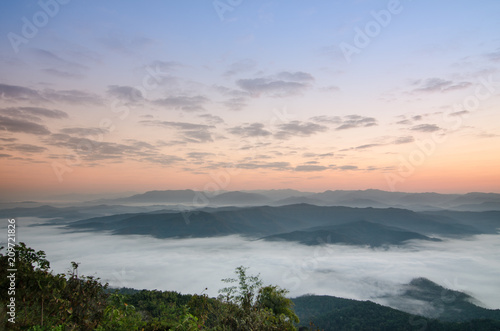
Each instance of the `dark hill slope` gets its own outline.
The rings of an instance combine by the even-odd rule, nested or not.
[[[67,227],[81,230],[94,231],[109,230],[116,234],[142,234],[151,235],[162,238],[175,237],[206,237],[233,234],[238,234],[246,236],[260,237],[282,233],[300,231],[314,227],[328,227],[357,222],[361,220],[424,235],[461,236],[483,233],[472,225],[463,224],[446,215],[434,215],[393,208],[382,209],[372,208],[324,207],[305,204],[276,207],[263,206],[259,207],[231,208],[184,212],[161,212],[126,214],[91,218],[70,223]],[[396,234],[401,237],[401,233]]]
[[[326,243],[339,243],[353,245],[368,245],[372,247],[387,245],[398,245],[403,243],[408,240],[416,239],[425,240],[436,240],[420,234],[393,227],[390,227],[366,221],[357,221],[359,222],[348,223],[335,226],[317,227],[303,230],[269,236],[262,238],[265,240],[274,241],[281,240],[298,242],[307,245],[316,245]]]
[[[444,321],[466,321],[474,319],[489,319],[500,320],[500,310],[494,310],[483,308],[477,305],[475,299],[469,295],[458,291],[447,289],[425,278],[417,278],[412,280],[409,284],[404,285],[402,294],[388,298],[390,300],[384,300],[387,304],[391,306],[407,312],[421,315],[432,318],[437,318]]]

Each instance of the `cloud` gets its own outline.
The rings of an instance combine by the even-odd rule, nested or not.
[[[194,239],[158,239],[147,236],[117,236],[102,232],[82,233],[69,233],[55,226],[28,226],[22,231],[28,246],[45,250],[55,273],[66,273],[71,260],[81,262],[79,269],[83,275],[95,275],[114,287],[126,287],[177,291],[183,293],[198,293],[206,287],[208,296],[217,296],[217,290],[227,285],[220,280],[234,275],[234,269],[241,265],[249,267],[248,275],[260,274],[265,284],[274,284],[291,291],[290,298],[308,293],[382,302],[376,299],[399,292],[399,284],[407,283],[416,277],[425,277],[445,287],[456,290],[465,290],[494,310],[500,308],[498,277],[500,270],[500,263],[494,252],[499,252],[499,235],[477,236],[469,240],[451,239],[440,242],[416,241],[406,245],[381,249],[330,244],[319,246],[309,246],[286,242],[271,242],[247,239],[236,236]],[[111,251],[108,247],[121,247]],[[175,254],[165,254],[165,252],[178,252]]]
[[[0,158],[7,158],[13,156],[9,154],[2,154],[4,153],[0,154]]]
[[[440,78],[429,78],[424,81],[418,81],[416,82],[419,86],[412,91],[417,92],[431,93],[436,92],[445,92],[453,90],[463,89],[472,86],[472,83],[468,82],[454,82],[449,80],[445,80]]]
[[[120,100],[129,103],[136,103],[144,100],[144,98],[141,91],[136,88],[130,86],[126,86],[110,85],[107,90],[107,94]]]
[[[69,79],[81,79],[85,76],[83,75],[78,73],[74,73],[61,70],[53,68],[45,68],[47,69],[42,69],[42,71],[49,74],[60,78]]]
[[[420,124],[422,125],[417,125],[410,128],[410,130],[424,132],[432,132],[439,131],[441,128],[434,124]]]
[[[342,171],[351,170],[357,170],[359,169],[358,166],[350,165],[343,165],[345,166],[341,166],[335,167],[335,169],[344,170]]]
[[[299,94],[307,87],[305,84],[295,82],[275,81],[263,78],[258,78],[254,79],[242,79],[237,81],[237,85],[241,88],[249,93],[254,96],[259,96],[263,94],[274,97],[282,97],[294,95]]]
[[[2,84],[0,82],[0,97],[3,99],[19,101],[47,101],[39,92],[30,88],[23,87],[14,85]]]
[[[248,93],[240,90],[232,89],[222,86],[214,85],[213,88],[224,96],[229,97],[227,100],[223,101],[223,103],[228,109],[237,111],[243,109],[247,105],[248,99]]]
[[[328,86],[320,88],[319,90],[323,92],[336,92],[340,91],[340,88],[338,86],[330,85],[332,86]]]
[[[145,47],[154,44],[153,40],[149,38],[140,36],[138,37],[132,37],[128,35],[113,35],[99,38],[98,41],[110,50],[115,52],[120,53],[127,55],[131,55],[140,50],[144,50]]]
[[[250,169],[267,169],[282,170],[286,170],[290,169],[290,163],[288,162],[270,162],[268,163],[243,163],[237,164],[237,168]]]
[[[213,87],[216,91],[225,96],[236,97],[248,97],[248,93],[244,91],[239,90],[230,88],[223,86],[218,85],[214,85]]]
[[[403,137],[398,137],[395,141],[394,139],[393,144],[404,144],[414,142],[414,138],[411,136],[405,136]]]
[[[184,66],[180,63],[175,61],[168,61],[157,60],[153,61],[149,64],[143,67],[144,70],[153,69],[156,74],[161,76],[163,74],[167,74],[172,71],[178,68]]]
[[[101,97],[95,94],[79,90],[60,90],[46,89],[41,92],[45,98],[51,101],[55,101],[67,103],[71,104],[94,105],[100,105],[104,103]]]
[[[14,85],[0,84],[0,98],[9,100],[18,101],[43,102],[63,102],[73,104],[84,104],[99,105],[103,103],[103,101],[101,97],[95,94],[78,90],[62,90],[46,89],[40,92],[33,89]]]
[[[196,159],[200,160],[206,158],[204,157],[215,156],[215,154],[206,152],[191,152],[187,153],[187,155],[188,158]]]
[[[273,97],[283,97],[301,94],[303,92],[310,86],[310,82],[315,79],[310,74],[302,72],[282,72],[274,76],[249,79],[241,79],[235,82],[239,87],[253,96],[257,97],[263,95]]]
[[[199,118],[202,118],[206,120],[206,122],[212,125],[220,124],[224,123],[224,120],[220,117],[215,115],[207,114],[201,114],[203,115],[198,115]]]
[[[70,128],[64,128],[60,130],[60,133],[81,136],[81,137],[90,136],[101,135],[109,132],[108,129],[104,128],[88,128],[76,127],[72,127]]]
[[[241,97],[234,97],[236,98],[231,98],[225,101],[224,100],[224,105],[229,109],[234,111],[238,111],[241,110],[246,107],[247,103],[247,98]]]
[[[53,52],[42,49],[36,48],[32,48],[31,53],[35,55],[38,59],[46,63],[54,66],[60,68],[62,67],[68,69],[88,69],[88,67],[75,62],[66,60],[61,57],[57,55]]]
[[[159,154],[161,155],[156,155],[143,158],[144,161],[148,161],[152,163],[155,163],[163,165],[171,165],[175,163],[184,161],[184,159],[177,156],[171,155],[165,155]]]
[[[33,145],[29,144],[8,144],[3,146],[7,147],[9,150],[13,150],[25,153],[39,153],[43,152],[47,150],[47,148]]]
[[[359,150],[365,149],[369,149],[375,147],[382,146],[385,144],[372,143],[374,144],[366,144],[355,147],[354,149]]]
[[[327,153],[319,154],[313,153],[307,152],[309,153],[305,153],[301,156],[309,158],[317,157],[321,158],[328,157],[333,157],[334,155],[334,153]]]
[[[322,123],[334,124],[338,124],[342,123],[342,118],[339,116],[328,116],[323,115],[319,116],[312,117],[309,119],[315,122]]]
[[[305,82],[309,82],[314,81],[314,77],[311,74],[303,72],[288,72],[284,71],[286,72],[281,72],[276,75],[277,78],[288,81]]]
[[[156,104],[170,109],[181,110],[189,112],[204,111],[203,105],[209,101],[209,99],[203,96],[172,96],[163,99],[159,99],[154,101],[155,105]]]
[[[500,48],[495,51],[490,53],[488,53],[487,52],[486,57],[490,60],[494,62],[500,62]]]
[[[0,130],[12,132],[19,132],[37,135],[47,135],[51,133],[45,126],[32,122],[26,120],[9,118],[9,117],[0,116]]]
[[[297,136],[303,137],[307,137],[317,133],[326,131],[328,128],[325,126],[310,122],[291,121],[291,122],[286,123],[278,125],[279,130],[274,136],[278,139],[286,139]]]
[[[40,121],[42,117],[53,119],[59,119],[68,118],[68,114],[65,112],[59,110],[43,108],[39,107],[10,107],[6,108],[0,109],[0,113],[7,115],[11,117],[20,118],[25,120]]]
[[[57,55],[53,52],[42,49],[32,48],[30,51],[42,65],[47,65],[51,67],[42,69],[42,71],[56,77],[67,79],[80,79],[84,77],[82,73],[83,71],[88,69],[88,67],[75,62],[64,59],[61,56]]]
[[[404,125],[411,125],[413,122],[407,119],[402,120],[395,123],[397,124]]]
[[[344,117],[342,121],[340,126],[339,126],[334,130],[343,130],[362,127],[369,127],[378,125],[376,119],[372,117],[366,117],[358,115],[349,115]]]
[[[128,139],[124,141],[126,143],[119,143],[99,141],[92,139],[80,137],[76,137],[66,134],[58,133],[60,134],[54,134],[43,140],[46,144],[72,150],[81,160],[90,162],[99,161],[107,161],[122,162],[126,160],[132,160],[144,162],[149,162],[163,164],[171,164],[178,161],[184,160],[180,157],[169,155],[165,155],[161,153],[158,147],[146,142],[133,139]]]
[[[470,113],[470,112],[466,110],[462,110],[462,111],[455,112],[448,114],[451,116],[462,116]]]
[[[224,73],[224,76],[228,76],[229,77],[240,73],[245,72],[251,71],[255,69],[257,64],[254,60],[248,59],[244,59],[239,61],[235,62],[230,65],[228,70]]]
[[[365,150],[370,149],[376,147],[391,145],[398,145],[403,144],[410,143],[414,141],[414,138],[411,136],[405,136],[401,137],[398,137],[391,141],[388,141],[388,137],[383,137],[382,139],[378,139],[384,141],[382,142],[377,142],[366,144],[361,145],[354,147],[343,149],[340,151],[359,150]]]
[[[212,142],[213,140],[210,131],[215,126],[209,125],[197,124],[182,122],[175,122],[152,120],[144,120],[139,122],[144,125],[155,126],[170,128],[175,128],[181,131],[182,133],[183,142],[192,143],[197,143]]]
[[[295,167],[295,171],[307,172],[320,171],[326,170],[330,168],[327,167],[318,165],[302,165]]]
[[[168,127],[174,127],[183,130],[204,130],[212,128],[214,128],[214,126],[201,124],[197,124],[184,122],[172,122],[168,121],[148,120],[144,120],[139,122],[142,124],[155,126]]]
[[[269,136],[273,134],[269,131],[264,129],[264,124],[260,123],[251,123],[253,124],[242,125],[244,126],[239,126],[228,129],[228,130],[231,134],[238,135],[244,137],[248,137]]]

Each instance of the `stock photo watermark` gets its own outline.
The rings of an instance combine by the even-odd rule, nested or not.
[[[440,144],[444,143],[448,137],[445,133],[441,135],[436,131],[431,134],[430,137],[424,140],[415,140],[416,147],[407,155],[399,155],[398,158],[399,163],[396,171],[389,173],[385,173],[384,177],[389,188],[392,192],[396,191],[396,185],[405,182],[407,178],[413,175],[418,167],[423,165],[428,158],[434,154]],[[443,122],[453,125],[449,129],[453,132],[461,128],[465,119],[473,112],[478,110],[482,102],[494,96],[499,91],[496,86],[500,86],[500,81],[493,81],[493,75],[480,78],[478,83],[474,89],[474,93],[467,96],[459,103],[455,103],[451,109],[443,113],[442,118]]]
[[[56,161],[51,163],[52,169],[59,183],[62,183],[64,174],[73,172],[73,167],[83,164],[80,154],[90,154],[94,152],[100,143],[104,142],[104,134],[113,132],[116,128],[114,120],[108,117],[104,117],[99,122],[99,126],[100,132],[96,134],[91,134],[89,139],[81,139],[77,144],[73,154],[66,155],[64,163]],[[150,66],[145,67],[146,73],[141,81],[141,85],[136,86],[129,92],[135,94],[129,96],[133,100],[139,98],[145,99],[148,93],[156,89],[160,86],[162,79],[167,73],[162,71],[158,65],[153,68]],[[130,106],[125,102],[121,100],[114,100],[109,107],[112,113],[119,114],[118,119],[122,121],[126,119],[130,113]]]
[[[363,27],[356,26],[354,29],[355,33],[352,42],[340,42],[339,47],[347,63],[351,62],[353,56],[359,54],[367,47],[371,44],[372,40],[380,35],[384,28],[388,27],[392,21],[393,17],[402,13],[403,11],[403,6],[399,0],[392,0],[387,3],[386,9],[378,10],[379,11],[373,10],[369,13],[372,19],[365,23]]]
[[[7,247],[8,267],[7,272],[8,286],[6,294],[8,298],[7,308],[8,322],[14,324],[16,323],[16,280],[17,276],[16,259],[16,219],[8,219],[7,236]]]
[[[243,0],[216,0],[212,2],[213,7],[218,16],[221,21],[225,21],[225,16],[228,12],[232,12],[233,11],[239,6],[243,3]]]
[[[41,0],[37,2],[40,9],[33,14],[30,19],[24,15],[21,19],[22,25],[18,33],[10,31],[7,36],[12,48],[16,54],[20,52],[20,46],[28,44],[30,40],[34,39],[38,34],[40,30],[49,24],[50,20],[56,16],[60,11],[62,5],[67,4],[72,0]]]

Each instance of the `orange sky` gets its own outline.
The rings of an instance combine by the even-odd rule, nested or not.
[[[9,34],[0,41],[0,200],[24,200],[70,193],[98,194],[172,189],[229,190],[291,188],[307,191],[343,189],[374,189],[419,192],[500,192],[500,51],[498,44],[499,19],[495,16],[499,2],[485,1],[482,6],[460,3],[451,8],[442,4],[404,3],[402,10],[364,44],[358,32],[374,19],[370,12],[387,10],[387,2],[357,3],[283,3],[272,7],[255,0],[220,16],[209,3],[193,7],[181,2],[152,2],[147,8],[138,4],[111,1],[105,4],[71,2],[64,6],[37,34],[16,45],[12,35],[23,37],[22,17],[31,17],[41,8],[23,1],[0,5],[0,30]],[[358,50],[346,55],[346,43]],[[467,16],[468,20],[447,19]]]

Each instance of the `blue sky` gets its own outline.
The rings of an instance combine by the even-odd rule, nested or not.
[[[48,190],[55,193],[186,188],[202,189],[211,183],[214,173],[227,172],[232,180],[218,189],[293,188],[308,190],[376,188],[390,190],[459,192],[499,190],[499,122],[500,1],[248,1],[66,1],[4,1],[0,6],[0,129],[2,170],[11,180],[1,184],[23,196]],[[425,149],[425,142],[431,141],[434,147]]]

